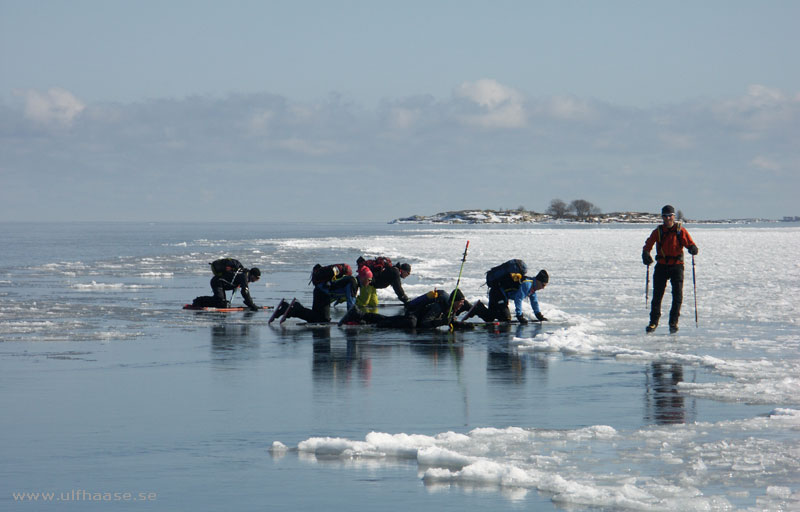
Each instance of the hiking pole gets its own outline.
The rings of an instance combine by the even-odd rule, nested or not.
[[[237,289],[234,285],[235,280],[237,276],[241,269],[237,269],[230,283],[230,284],[235,287],[233,288],[231,297],[229,302],[232,307],[232,305],[233,299],[235,295]]]
[[[646,289],[646,301],[645,305],[647,310],[649,298],[649,284],[650,278],[649,269],[649,265],[647,265]]]
[[[450,307],[448,313],[448,318],[450,325],[450,331],[454,331],[454,324],[453,326],[452,316],[455,299],[456,292],[459,288],[460,280],[463,270],[463,268],[466,258],[469,244],[469,240],[467,240],[464,253],[463,254],[461,266],[458,277],[457,282],[455,289],[451,298],[451,302]]]
[[[693,282],[694,300],[696,328],[699,328],[698,319],[697,300],[696,283],[695,260],[694,255],[692,255],[692,260]]]

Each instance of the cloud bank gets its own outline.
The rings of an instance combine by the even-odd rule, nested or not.
[[[337,93],[315,102],[298,102],[280,95],[261,94],[155,100],[126,104],[86,104],[66,89],[16,91],[11,102],[0,106],[0,169],[4,184],[0,200],[4,220],[190,220],[386,220],[415,213],[428,214],[448,209],[525,207],[544,211],[551,198],[586,198],[607,211],[622,209],[656,210],[664,202],[678,203],[688,216],[707,217],[798,215],[795,196],[800,187],[800,159],[796,148],[800,135],[800,94],[754,84],[740,96],[640,109],[574,97],[532,97],[490,78],[456,85],[450,97],[415,96],[385,100],[371,109]]]

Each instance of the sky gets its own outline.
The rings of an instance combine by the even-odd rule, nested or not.
[[[238,1],[0,0],[0,218],[4,221],[386,221],[405,216],[475,208],[545,210],[553,199],[590,201],[604,212],[631,211],[657,212],[668,202],[693,219],[800,216],[800,65],[799,1],[632,1]]]

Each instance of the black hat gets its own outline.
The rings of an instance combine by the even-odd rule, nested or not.
[[[250,269],[249,274],[251,276],[260,278],[261,274],[261,270],[256,267],[254,267]]]
[[[451,299],[453,302],[457,302],[461,300],[465,300],[464,294],[462,293],[461,289],[454,289],[452,296],[451,294]]]
[[[409,273],[411,273],[411,265],[407,263],[400,263],[402,264],[398,264],[398,268]]]
[[[545,269],[543,269],[537,274],[535,279],[543,283],[543,284],[547,284],[549,281],[549,276]]]
[[[675,208],[671,205],[665,205],[662,209],[661,214],[664,215],[674,215],[675,213]]]

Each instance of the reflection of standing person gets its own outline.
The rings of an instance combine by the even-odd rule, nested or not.
[[[659,424],[678,424],[685,423],[686,414],[683,396],[678,392],[678,384],[683,381],[683,370],[682,365],[672,364],[652,363],[651,367],[653,380],[651,389],[653,402],[653,414],[652,419]]]
[[[653,276],[653,297],[651,306],[650,321],[645,332],[652,332],[657,328],[661,314],[661,303],[666,287],[667,280],[671,283],[672,295],[672,302],[669,321],[670,334],[677,332],[681,306],[684,275],[683,248],[686,247],[691,255],[698,255],[698,249],[687,230],[682,227],[681,223],[675,221],[675,210],[673,206],[667,205],[662,208],[663,224],[657,227],[646,240],[642,255],[643,263],[648,266],[654,262],[650,254],[651,249],[656,245],[656,264]]]

